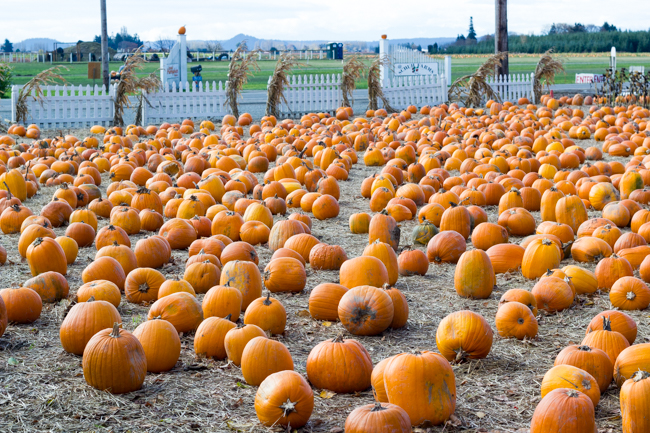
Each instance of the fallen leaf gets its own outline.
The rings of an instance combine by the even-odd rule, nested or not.
[[[476,416],[481,419],[485,417],[486,415],[486,414],[482,412],[478,412],[477,411]]]
[[[245,389],[248,388],[250,388],[250,386],[242,383],[238,381],[236,384],[237,387]]]
[[[328,390],[323,390],[319,395],[321,398],[326,399],[330,399],[336,395],[336,393],[332,391]]]
[[[300,317],[309,317],[310,315],[309,311],[307,310],[299,310],[296,314]]]
[[[20,364],[20,360],[19,362],[16,358],[12,357],[10,357],[7,361],[8,364],[11,365],[16,366]]]
[[[332,326],[332,322],[326,321],[321,324],[323,325],[321,326],[328,327]]]

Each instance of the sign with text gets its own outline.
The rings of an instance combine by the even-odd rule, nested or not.
[[[580,74],[576,74],[575,77],[575,84],[594,83],[602,83],[604,80],[604,75],[600,74],[593,74],[584,73]]]
[[[435,75],[439,73],[438,68],[438,63],[417,63],[398,63],[393,66],[395,76],[403,76],[426,75]]]

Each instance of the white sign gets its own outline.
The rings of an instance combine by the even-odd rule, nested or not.
[[[161,68],[161,81],[165,87],[169,82],[178,85],[187,81],[187,65],[186,42],[186,35],[178,35],[178,40],[169,52],[168,57],[160,59]]]
[[[394,76],[403,76],[426,75],[438,75],[438,63],[398,63],[394,65]]]
[[[575,82],[576,84],[589,83],[602,83],[604,80],[604,75],[600,74],[590,74],[584,73],[582,74],[576,74],[575,77]]]

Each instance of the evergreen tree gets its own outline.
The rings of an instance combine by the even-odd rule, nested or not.
[[[468,34],[466,39],[468,40],[466,41],[476,41],[476,33],[474,29],[473,22],[473,17],[470,17],[470,22]]]
[[[13,52],[13,44],[7,39],[6,38],[2,46],[0,47],[0,51],[6,52],[8,53]]]

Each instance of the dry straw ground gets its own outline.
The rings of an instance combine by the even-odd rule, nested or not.
[[[41,318],[31,325],[10,324],[0,343],[0,431],[145,431],[149,432],[230,431],[260,432],[282,430],[265,428],[257,422],[253,404],[256,389],[245,384],[240,369],[224,361],[198,359],[193,352],[193,335],[182,335],[182,355],[173,371],[162,374],[148,374],[143,388],[138,392],[117,396],[90,388],[83,378],[81,358],[64,352],[59,341],[59,326],[81,283],[81,272],[94,257],[96,250],[92,247],[81,249],[76,264],[69,267],[70,299],[44,306]],[[540,400],[540,384],[544,374],[551,367],[558,352],[567,345],[580,343],[591,317],[611,307],[607,294],[599,293],[592,296],[580,296],[572,308],[557,314],[539,316],[539,336],[531,341],[506,340],[496,336],[488,358],[453,366],[457,385],[457,406],[455,414],[447,425],[416,430],[438,432],[526,432],[535,407]],[[439,322],[451,312],[468,308],[483,315],[493,327],[500,296],[510,288],[532,289],[533,283],[517,273],[498,275],[495,292],[486,300],[471,300],[458,297],[453,286],[454,265],[431,265],[426,276],[401,277],[396,285],[406,296],[410,309],[409,323],[404,329],[386,331],[381,336],[357,337],[368,350],[375,364],[389,356],[411,350],[436,350],[435,335]],[[326,324],[310,319],[307,309],[310,289],[323,282],[338,282],[338,271],[314,271],[309,269],[306,291],[298,294],[276,294],[288,311],[286,334],[275,337],[290,349],[297,371],[304,374],[307,355],[317,343],[345,331],[340,323]],[[378,170],[360,163],[352,168],[349,180],[341,183],[341,213],[337,218],[325,221],[313,220],[313,233],[325,243],[342,245],[349,257],[360,256],[367,242],[367,235],[354,235],[349,232],[348,219],[353,212],[369,211],[368,202],[360,197],[360,186],[363,179]],[[346,417],[355,407],[373,402],[371,389],[355,395],[322,395],[315,389],[315,410],[305,432],[342,432]],[[0,242],[8,251],[11,262],[0,268],[0,288],[22,283],[30,277],[28,264],[21,261],[17,249],[18,235],[1,235]],[[621,431],[618,393],[612,384],[595,410],[600,433]],[[119,308],[124,328],[131,331],[146,318],[148,307],[124,302]],[[167,276],[181,275],[188,252],[175,250],[172,261],[161,270]],[[637,342],[649,342],[648,311],[630,312],[640,327]],[[42,188],[39,194],[26,203],[35,213],[52,198],[53,188]],[[402,223],[401,245],[411,244],[410,233],[416,222]],[[267,245],[258,247],[261,270],[272,256]],[[487,209],[491,223],[497,221],[494,207]],[[81,139],[89,134],[88,130],[70,131]],[[583,147],[600,145],[592,140],[578,142]],[[148,233],[132,237],[132,245]],[[108,177],[103,176],[102,191],[107,187]],[[595,265],[583,264],[593,272]],[[54,231],[62,235],[65,227]],[[573,260],[565,260],[562,265],[571,264]]]

